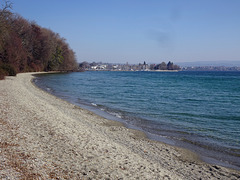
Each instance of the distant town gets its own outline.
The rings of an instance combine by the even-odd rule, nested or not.
[[[135,64],[130,64],[128,63],[124,64],[110,63],[94,62],[90,63],[85,61],[80,63],[79,64],[79,71],[240,71],[240,67],[238,66],[231,67],[221,66],[185,66],[181,67],[177,65],[170,61],[168,63],[164,62],[157,64],[148,64],[144,61],[143,63]]]
[[[86,71],[101,71],[99,70],[106,71],[176,71],[181,70],[180,66],[176,65],[169,61],[168,63],[163,62],[159,64],[148,64],[144,61],[143,63],[135,64],[127,64],[129,63],[123,64],[118,64],[106,63],[98,62],[100,63],[92,62],[94,63],[83,62],[79,64],[79,70]]]

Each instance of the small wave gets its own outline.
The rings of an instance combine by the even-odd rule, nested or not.
[[[47,91],[51,91],[51,88],[46,88]]]
[[[123,117],[119,114],[114,112],[107,112],[110,113],[112,115],[116,116],[117,118],[121,118]]]
[[[90,103],[92,104],[91,105],[96,106],[98,105],[94,103]]]

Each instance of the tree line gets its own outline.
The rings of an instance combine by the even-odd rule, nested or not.
[[[151,64],[150,67],[151,70],[180,70],[181,69],[177,64],[176,66],[173,62],[169,61],[167,64],[164,62],[163,62],[159,64]]]
[[[16,75],[16,73],[23,72],[48,71],[67,71],[74,70],[78,67],[75,55],[73,51],[69,46],[64,38],[60,37],[60,35],[54,32],[49,29],[44,28],[38,25],[34,22],[29,21],[17,14],[11,12],[12,4],[5,0],[5,4],[1,3],[0,12],[0,79],[2,79],[7,75]]]

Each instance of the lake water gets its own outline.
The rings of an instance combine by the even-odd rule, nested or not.
[[[188,148],[201,155],[202,159],[208,162],[231,167],[236,169],[240,169],[240,72],[136,72],[131,72],[87,71],[89,72],[77,73],[55,74],[40,75],[34,80],[38,86],[55,95],[70,102],[95,112],[110,119],[118,120],[124,122],[126,126],[144,131],[150,138],[174,145]]]

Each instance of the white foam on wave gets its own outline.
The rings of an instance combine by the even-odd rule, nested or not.
[[[117,118],[121,118],[123,117],[119,114],[114,112],[109,112],[110,114],[116,116]]]
[[[90,103],[92,104],[91,105],[96,106],[98,105],[94,103]]]

